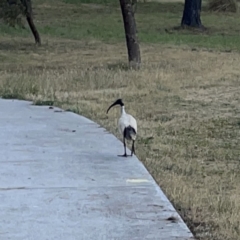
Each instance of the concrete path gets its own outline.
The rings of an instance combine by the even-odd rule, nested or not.
[[[172,206],[145,168],[136,157],[124,159],[116,156],[123,151],[122,143],[113,136],[88,119],[70,112],[55,112],[58,108],[50,109],[46,106],[33,106],[29,101],[0,100],[0,227],[0,240],[123,240],[173,240],[177,239],[182,240],[192,239],[192,235]],[[175,216],[178,221],[172,221],[168,218]]]

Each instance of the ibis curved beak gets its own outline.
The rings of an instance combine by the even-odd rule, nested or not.
[[[108,113],[109,110],[114,106],[118,104],[118,102],[117,104],[116,102],[112,104],[108,109],[106,113]]]
[[[123,104],[122,99],[120,99],[116,100],[109,108],[108,107],[107,114],[108,112],[113,106],[118,105],[123,106]]]

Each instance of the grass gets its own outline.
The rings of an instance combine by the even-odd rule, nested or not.
[[[90,4],[86,1],[53,1],[37,0],[35,5],[36,21],[44,43],[40,48],[33,45],[33,39],[28,30],[7,28],[1,25],[0,58],[0,95],[5,98],[32,99],[36,104],[56,105],[91,118],[119,137],[116,124],[116,120],[119,115],[119,109],[114,109],[106,116],[106,110],[111,103],[121,96],[126,104],[126,110],[137,117],[139,128],[139,132],[136,150],[137,155],[147,168],[164,191],[195,235],[197,239],[212,240],[238,240],[240,232],[240,147],[240,124],[239,95],[240,87],[239,80],[240,44],[238,33],[240,16],[236,14],[214,14],[203,10],[202,21],[209,28],[207,32],[202,33],[172,30],[180,22],[183,6],[179,3],[166,4],[154,3],[139,4],[137,11],[137,20],[143,63],[141,71],[131,71],[126,69],[126,49],[121,16],[118,5],[114,3]],[[165,27],[171,32],[166,33]]]
[[[139,3],[137,10],[136,18],[138,26],[139,36],[141,43],[156,43],[193,46],[193,47],[216,48],[224,50],[240,50],[240,43],[238,33],[238,27],[240,23],[240,19],[239,15],[233,14],[210,14],[206,11],[206,7],[203,7],[202,19],[204,24],[208,27],[208,31],[201,33],[188,34],[188,32],[171,30],[173,27],[179,25],[181,19],[183,7],[183,3]],[[57,1],[56,3],[52,0],[48,2],[44,0],[38,0],[36,3],[36,24],[41,34],[48,37],[55,37],[76,40],[97,40],[109,43],[116,43],[124,41],[124,34],[121,13],[118,1],[105,0],[103,4],[88,4],[85,2],[99,2],[103,0],[80,0],[82,1],[71,0]],[[20,28],[15,30],[0,24],[1,36],[5,36],[26,37],[30,35],[29,31]]]

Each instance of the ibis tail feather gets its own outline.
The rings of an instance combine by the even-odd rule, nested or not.
[[[124,138],[126,138],[128,140],[134,140],[132,141],[136,140],[136,133],[135,129],[131,126],[130,125],[124,129]]]

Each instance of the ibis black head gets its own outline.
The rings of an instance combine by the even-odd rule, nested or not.
[[[107,112],[108,114],[108,112],[112,107],[116,105],[120,105],[121,107],[124,106],[124,102],[123,104],[122,99],[118,99],[108,108]]]

